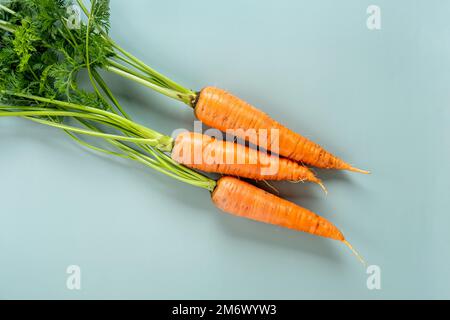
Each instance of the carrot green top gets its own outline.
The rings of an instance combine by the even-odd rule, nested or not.
[[[65,80],[58,83],[59,90],[64,90],[75,82],[77,73],[83,69],[87,69],[93,86],[96,92],[103,90],[106,95],[110,97],[110,91],[98,73],[99,69],[106,70],[141,84],[165,95],[193,106],[197,97],[195,92],[182,86],[169,78],[158,72],[118,45],[109,35],[110,21],[109,0],[91,0],[91,7],[89,11],[82,0],[76,0],[79,6],[87,18],[87,21],[79,21],[75,24],[68,8],[71,2],[66,0],[12,0],[6,5],[0,6],[0,29],[15,34],[15,41],[12,47],[18,54],[21,67],[25,67],[28,63],[33,62],[32,55],[44,47],[57,54],[65,57],[65,63],[55,65],[50,61],[44,65],[49,75],[59,71],[66,71],[59,75]],[[111,101],[126,118],[128,116],[116,101]]]
[[[93,0],[90,14],[80,0],[79,5],[88,16],[88,20],[77,28],[70,28],[67,6],[72,2],[64,0],[10,0],[7,5],[0,5],[0,116],[17,116],[64,130],[79,143],[94,150],[134,160],[183,182],[212,191],[215,186],[215,181],[175,162],[165,153],[172,149],[174,139],[132,121],[97,70],[101,68],[114,68],[131,76],[139,71],[146,70],[150,75],[137,77],[141,80],[152,84],[165,93],[187,102],[192,98],[193,93],[155,72],[121,48],[108,36],[109,22],[109,0]],[[81,89],[77,75],[83,69],[87,69],[94,93]],[[93,144],[82,138],[88,136],[99,138],[104,142],[101,146]],[[124,63],[134,70],[127,70]]]

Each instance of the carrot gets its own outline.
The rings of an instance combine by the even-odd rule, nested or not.
[[[218,180],[217,185],[212,194],[212,201],[218,208],[228,213],[253,220],[309,233],[315,235],[342,241],[346,240],[341,231],[327,220],[308,210],[298,206],[293,203],[283,199],[236,178],[226,176]]]
[[[309,233],[315,235],[340,241],[350,248],[353,253],[364,263],[364,261],[345,238],[341,231],[330,222],[314,213],[293,203],[278,197],[254,186],[248,183],[232,177],[224,177],[217,181],[216,187],[212,193],[212,200],[216,207],[227,213],[253,220]]]
[[[233,176],[237,176],[257,180],[275,180],[308,181],[319,184],[326,191],[324,186],[311,170],[293,161],[253,149],[237,143],[226,141],[218,140],[212,137],[198,133],[184,132],[177,136],[171,155],[173,160],[188,167],[206,172],[214,172]]]
[[[65,8],[63,1],[48,5],[46,1],[32,1],[33,6],[21,6],[20,0],[16,0],[3,7],[4,14],[0,20],[0,37],[4,35],[7,40],[11,36],[17,40],[25,41],[19,37],[26,31],[23,26],[30,24],[35,27],[33,40],[28,39],[30,43],[25,53],[10,54],[3,65],[8,66],[3,70],[8,70],[19,62],[20,69],[29,63],[35,63],[39,70],[45,70],[42,66],[55,67],[42,59],[43,53],[65,52],[74,47],[84,47],[86,52],[82,50],[75,51],[70,58],[74,72],[61,76],[63,83],[75,87],[78,71],[85,67],[97,95],[102,96],[101,91],[112,101],[116,109],[127,118],[128,116],[115,98],[104,80],[96,70],[101,68],[145,86],[162,94],[195,107],[195,112],[198,118],[208,125],[222,130],[233,129],[279,130],[280,150],[273,150],[270,144],[270,150],[290,159],[323,168],[343,169],[365,173],[369,172],[352,167],[352,166],[328,152],[318,145],[295,133],[277,122],[261,111],[240,99],[218,88],[208,87],[197,93],[181,85],[157,71],[118,45],[109,35],[105,27],[109,24],[107,16],[100,26],[96,21],[96,16],[109,11],[108,5],[103,1],[99,8],[99,1],[92,2],[91,11],[84,5],[82,0],[76,0],[88,20],[79,23],[87,30],[82,36],[69,28],[64,28],[63,19],[54,23],[57,33],[41,24],[43,12],[47,16],[60,17]],[[9,39],[6,43],[6,49],[16,49]],[[68,88],[59,88],[61,92],[69,92]],[[90,50],[90,45],[94,46],[99,50]],[[50,71],[56,83],[60,83]],[[99,32],[102,37],[94,37]],[[47,52],[43,52],[41,48],[46,48]],[[244,135],[250,142],[254,142]],[[48,74],[44,74],[45,80]],[[103,104],[105,99],[101,98]]]
[[[274,120],[266,114],[244,101],[232,95],[226,91],[215,87],[206,87],[200,93],[197,101],[195,105],[195,113],[198,119],[207,125],[218,129],[224,131],[231,129],[254,129],[258,132],[261,130],[268,130],[268,136],[267,141],[272,141],[270,133],[270,129],[279,129],[279,154],[292,160],[322,168],[348,170],[363,173],[368,173],[368,171],[355,168],[327,151],[317,144],[298,134],[287,128]],[[236,131],[237,136],[254,144],[258,145],[258,141],[254,138],[247,135],[242,131]],[[270,142],[267,147],[271,151]]]

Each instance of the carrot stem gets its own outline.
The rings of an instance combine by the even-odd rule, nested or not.
[[[15,32],[15,26],[3,20],[0,20],[0,28],[6,31],[13,33]]]
[[[154,83],[154,84],[163,88],[167,88],[164,84],[157,79],[153,77],[147,76],[135,70],[129,68],[123,65],[122,64],[111,59],[109,59],[108,62],[112,67],[115,67],[123,71],[141,79],[147,81]],[[134,68],[136,68],[135,66],[131,64]]]
[[[113,47],[132,61],[144,69],[148,74],[153,76],[158,79],[162,80],[169,87],[181,93],[190,94],[194,93],[191,90],[187,89],[165,76],[155,70],[130,53],[126,51],[122,48],[110,38],[108,36],[108,39]]]
[[[113,94],[109,87],[108,87],[103,79],[99,73],[94,69],[93,68],[92,73],[94,78],[103,91],[112,102],[117,109],[125,118],[130,119],[129,115],[123,109],[118,101]]]
[[[179,93],[171,89],[161,87],[149,81],[136,76],[112,66],[109,66],[105,68],[109,71],[121,76],[138,83],[156,91],[169,97],[180,101],[186,104],[190,105],[193,98],[193,96],[189,94],[185,94]]]
[[[16,12],[1,4],[0,5],[0,10],[2,10],[11,14],[15,16],[17,16],[17,13]]]

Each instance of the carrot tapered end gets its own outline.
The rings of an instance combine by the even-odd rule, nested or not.
[[[316,183],[320,186],[327,196],[328,192],[327,189],[321,180],[318,180]]]
[[[367,264],[360,254],[357,252],[347,240],[343,240],[342,242],[347,246],[358,259],[366,268]]]
[[[356,172],[364,174],[369,174],[372,172],[365,170],[363,170],[358,168],[352,167],[350,166],[347,170],[354,172]]]

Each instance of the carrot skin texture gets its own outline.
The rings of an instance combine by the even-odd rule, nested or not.
[[[345,241],[343,234],[332,223],[312,212],[293,203],[278,197],[254,186],[248,183],[232,177],[223,177],[218,181],[215,189],[212,194],[212,201],[218,208],[228,213],[253,220],[309,233],[315,235],[341,241]]]
[[[347,170],[368,173],[363,170],[356,169],[337,157],[333,155],[317,144],[285,127],[270,117],[265,113],[246,102],[221,89],[213,87],[206,87],[201,91],[195,106],[195,114],[197,118],[207,125],[223,131],[230,129],[254,129],[258,132],[261,130],[268,130],[268,137],[267,141],[272,141],[270,134],[270,129],[279,129],[279,154],[289,159],[299,162],[322,168]],[[258,141],[250,137],[243,135],[239,136],[239,131],[238,134],[239,138],[245,139],[254,144],[258,145]],[[266,147],[271,150],[270,143]]]
[[[191,168],[207,172],[213,172],[227,175],[243,177],[256,180],[278,180],[301,181],[309,181],[321,184],[321,181],[316,177],[312,171],[296,162],[283,158],[265,153],[234,142],[218,140],[212,137],[198,133],[189,132],[185,132],[178,135],[171,153],[172,159],[179,163]],[[199,158],[196,162],[195,156]]]

